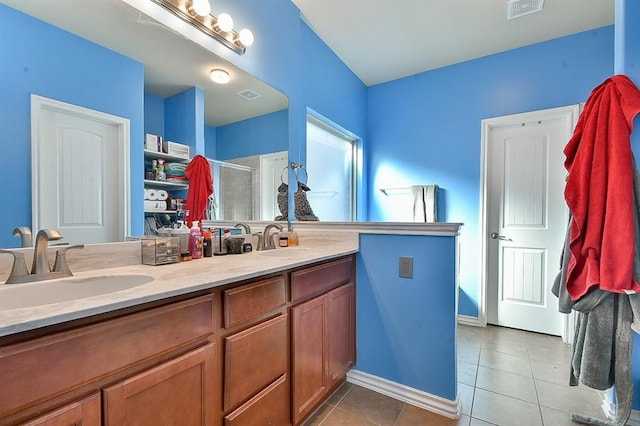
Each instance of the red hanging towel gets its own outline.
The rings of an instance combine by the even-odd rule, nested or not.
[[[186,218],[188,227],[192,227],[192,221],[198,220],[199,221],[204,218],[209,196],[213,193],[213,179],[210,165],[206,158],[201,155],[195,155],[185,170],[185,174],[189,180],[189,186],[185,210],[189,212]]]
[[[620,293],[625,290],[640,291],[640,287],[633,277],[635,236],[634,213],[633,165],[630,139],[635,115],[640,111],[640,92],[627,76],[617,75],[606,80],[591,92],[573,135],[564,150],[566,156],[565,167],[569,173],[565,190],[565,197],[572,216],[570,227],[570,257],[567,276],[567,290],[573,300],[579,300],[592,286],[598,286],[603,290]]]

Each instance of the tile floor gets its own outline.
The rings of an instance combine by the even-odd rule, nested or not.
[[[305,426],[358,426],[362,425],[399,426],[427,425],[444,426],[475,426],[492,425],[519,426],[540,425],[551,426],[576,425],[569,420],[569,412],[577,412],[604,419],[601,393],[584,386],[568,387],[570,347],[562,343],[561,338],[492,326],[485,328],[458,326],[458,390],[462,403],[462,417],[458,420],[449,419],[355,385],[345,383],[305,422]]]

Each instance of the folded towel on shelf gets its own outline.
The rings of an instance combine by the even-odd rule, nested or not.
[[[425,223],[437,222],[437,195],[438,185],[414,185],[410,187],[413,199],[413,221],[416,222],[427,222]]]

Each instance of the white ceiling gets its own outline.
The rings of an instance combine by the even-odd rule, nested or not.
[[[371,85],[561,36],[612,24],[614,19],[614,0],[546,0],[542,12],[506,21],[506,0],[291,0],[300,10],[307,23],[365,84]],[[286,96],[194,43],[172,31],[120,0],[0,0],[5,4],[139,61],[145,65],[145,90],[163,98],[195,86],[205,90],[205,123],[216,126],[286,108],[288,104]],[[219,66],[230,71],[232,82],[225,86],[214,85],[208,78],[209,71]],[[236,93],[248,89],[261,94],[261,98],[251,101],[240,98]]]
[[[510,20],[506,20],[507,0],[292,0],[301,11],[306,21],[319,36],[366,85],[372,85],[527,45],[612,24],[614,20],[614,0],[545,0],[543,11]]]

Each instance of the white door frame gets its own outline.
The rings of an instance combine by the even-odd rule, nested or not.
[[[574,129],[580,113],[580,105],[574,105],[516,114],[482,120],[481,153],[480,217],[481,221],[481,260],[480,293],[478,311],[478,325],[483,327],[487,326],[487,300],[488,248],[489,234],[487,213],[488,191],[488,172],[487,168],[489,136],[492,128],[520,122],[526,122],[534,119],[555,118],[561,117],[570,119]],[[573,326],[574,316],[573,312],[568,315],[563,315],[563,324],[562,339],[567,343],[572,343],[574,330]]]
[[[125,118],[40,96],[31,94],[31,162],[32,194],[32,228],[34,233],[40,229],[39,216],[39,198],[35,187],[39,179],[40,167],[44,167],[39,162],[39,153],[40,139],[39,126],[44,110],[62,113],[115,126],[117,130],[117,147],[118,169],[123,172],[117,176],[121,198],[120,221],[123,231],[120,241],[124,241],[126,236],[131,233],[130,184],[130,120]]]

